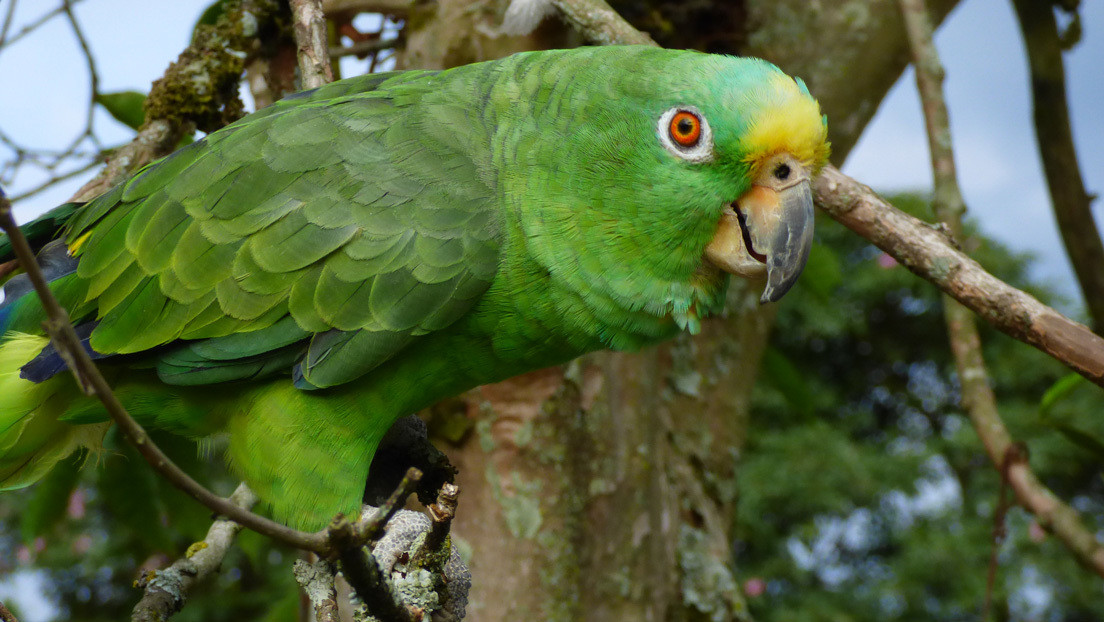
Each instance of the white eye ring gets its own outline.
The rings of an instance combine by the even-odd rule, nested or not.
[[[696,163],[712,161],[713,157],[713,140],[711,128],[701,111],[694,106],[684,105],[674,107],[666,111],[660,116],[656,128],[657,135],[661,143],[668,151],[682,159]],[[670,125],[675,116],[683,112],[691,113],[700,123],[700,136],[694,145],[687,147],[678,144],[672,139]]]

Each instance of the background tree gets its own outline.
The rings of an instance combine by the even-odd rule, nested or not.
[[[734,286],[727,317],[708,322],[701,335],[638,354],[601,354],[481,389],[422,414],[460,472],[461,506],[454,530],[472,553],[473,589],[468,619],[628,620],[851,619],[975,618],[985,599],[992,524],[999,505],[1000,473],[986,461],[958,403],[960,395],[935,290],[865,242],[821,217],[814,257],[791,302],[761,309],[747,290]],[[127,586],[139,566],[165,565],[207,529],[206,512],[151,474],[120,441],[98,469],[58,468],[42,486],[2,498],[5,559],[29,558],[45,569],[68,617],[120,620],[136,600]],[[842,162],[910,57],[896,0],[842,0],[815,6],[794,0],[726,2],[667,2],[658,0],[610,3],[661,45],[764,56],[807,81],[829,117],[835,162]],[[1094,532],[1104,526],[1099,468],[1101,453],[1100,394],[1052,360],[999,334],[983,334],[994,385],[1013,436],[1028,443],[1032,466],[1059,496],[1072,501]],[[575,28],[551,18],[527,35],[501,35],[507,0],[335,1],[325,3],[336,33],[368,56],[368,69],[392,54],[398,67],[447,67],[524,50],[582,44]],[[1079,569],[1062,547],[1027,515],[1013,510],[998,557],[1003,567],[995,585],[997,613],[1005,618],[1075,620],[1091,615],[1100,580]],[[252,534],[243,536],[218,577],[179,614],[204,619],[291,619],[299,605],[286,565],[294,553]],[[274,47],[248,68],[258,101],[289,90],[287,45]],[[1025,286],[1026,261],[985,242],[970,252],[991,271],[1016,286]],[[158,438],[179,462],[224,494],[234,486],[223,473],[194,459],[195,449],[186,442]],[[385,10],[400,27],[397,43],[381,43],[389,34],[356,32],[352,15]],[[957,4],[942,0],[928,4],[937,23]],[[904,198],[898,203],[931,220],[923,199]],[[100,103],[122,117],[128,108],[100,97]]]

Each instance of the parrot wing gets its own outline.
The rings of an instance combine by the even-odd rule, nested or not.
[[[445,328],[462,316],[488,287],[497,268],[501,234],[490,172],[472,159],[470,126],[481,122],[460,106],[425,101],[423,93],[447,88],[430,72],[406,72],[341,82],[282,101],[150,165],[72,217],[66,243],[79,260],[75,274],[87,284],[87,300],[96,300],[96,324],[88,344],[99,354],[134,354],[177,342],[158,357],[157,370],[163,381],[175,384],[201,384],[261,376],[293,368],[296,385],[305,389],[338,385],[367,373],[422,334]]]

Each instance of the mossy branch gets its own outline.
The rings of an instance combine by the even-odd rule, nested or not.
[[[272,35],[284,27],[280,1],[275,0],[240,0],[228,3],[225,11],[214,26],[200,26],[191,44],[153,85],[145,104],[146,121],[132,141],[114,152],[101,172],[73,195],[71,202],[86,202],[103,193],[149,162],[172,152],[183,137],[198,128],[204,131],[212,131],[240,117],[243,111],[238,95],[238,85],[245,66],[264,50],[263,41],[277,39]]]
[[[210,527],[204,540],[194,543],[184,556],[165,569],[153,571],[139,578],[135,586],[144,588],[144,595],[133,611],[132,622],[161,622],[182,609],[192,586],[218,570],[234,539],[241,529],[241,525],[224,517],[218,517]],[[229,496],[228,501],[244,509],[250,509],[258,500],[255,494],[243,483]]]

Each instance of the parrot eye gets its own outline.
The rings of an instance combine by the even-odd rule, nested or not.
[[[690,148],[697,144],[701,135],[701,123],[697,116],[687,111],[680,111],[673,116],[669,126],[669,131],[671,139],[681,147]]]
[[[668,110],[660,117],[657,129],[661,144],[669,151],[680,158],[693,162],[704,162],[712,159],[712,135],[708,124],[698,109],[690,106],[680,106]]]

